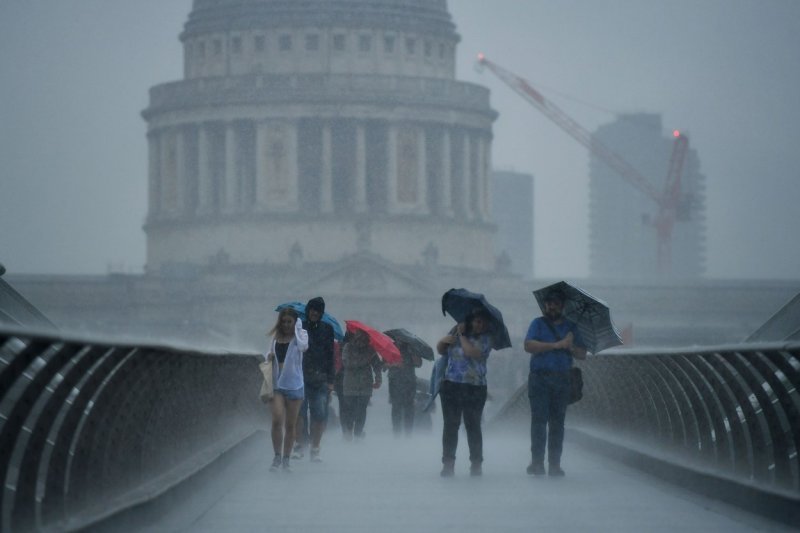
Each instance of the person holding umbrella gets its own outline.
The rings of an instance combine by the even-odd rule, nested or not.
[[[305,309],[307,320],[305,326],[308,333],[308,349],[303,360],[303,370],[305,389],[305,397],[301,407],[298,423],[298,433],[302,436],[298,439],[293,457],[303,458],[303,434],[308,433],[306,440],[310,440],[310,461],[320,463],[320,447],[321,439],[327,420],[330,395],[334,386],[334,330],[331,325],[322,320],[325,310],[325,303],[322,297],[316,297],[309,300]]]
[[[378,389],[382,382],[381,374],[382,362],[376,351],[371,345],[366,332],[362,330],[354,330],[349,340],[344,346],[342,352],[343,376],[343,411],[342,426],[343,434],[346,440],[359,439],[364,437],[363,429],[366,421],[367,409],[373,389]]]
[[[564,317],[565,293],[558,289],[552,289],[545,294],[543,300],[543,316],[534,319],[529,326],[524,345],[525,351],[531,354],[528,391],[531,413],[531,462],[527,469],[527,474],[540,476],[545,474],[544,462],[546,446],[548,463],[548,475],[558,477],[565,475],[561,465],[565,418],[570,392],[569,372],[574,358],[585,359],[587,350],[576,324]]]
[[[466,430],[471,467],[469,473],[473,476],[481,476],[483,458],[481,420],[487,396],[486,366],[492,344],[489,326],[491,317],[485,308],[479,307],[468,312],[462,321],[437,343],[437,353],[448,358],[439,392],[443,415],[443,450],[442,459],[443,467],[440,473],[441,477],[453,477],[458,435],[462,419]]]
[[[423,358],[433,360],[433,349],[418,337],[403,329],[394,329],[383,332],[392,339],[399,349],[402,356],[402,364],[398,366],[388,366],[389,401],[391,405],[391,419],[394,436],[399,437],[404,433],[408,437],[413,431],[415,412],[415,401],[417,389],[417,381],[415,369],[421,367]]]

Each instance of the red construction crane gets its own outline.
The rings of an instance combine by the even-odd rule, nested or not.
[[[603,161],[630,183],[636,187],[657,204],[658,211],[652,222],[656,230],[657,248],[657,263],[660,274],[667,274],[671,268],[671,252],[672,232],[677,219],[684,219],[688,213],[687,197],[681,195],[681,180],[683,165],[688,149],[688,138],[677,130],[673,131],[674,141],[668,173],[663,189],[659,191],[654,185],[623,158],[597,140],[591,133],[554,104],[548,100],[527,81],[489,60],[483,54],[479,54],[477,60],[479,66],[487,68],[510,87]]]

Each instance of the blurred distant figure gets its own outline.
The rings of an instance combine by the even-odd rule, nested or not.
[[[344,396],[343,388],[344,384],[344,369],[342,361],[342,353],[344,346],[349,340],[351,335],[347,332],[342,341],[335,343],[334,357],[335,361],[335,372],[334,391],[337,397],[339,419],[340,427],[343,433],[343,436],[347,437],[345,429],[347,422],[351,417],[347,409],[347,405]]]
[[[417,387],[415,369],[421,367],[422,359],[416,355],[407,353],[401,349],[403,360],[401,366],[393,366],[388,368],[389,401],[391,405],[391,418],[393,431],[396,437],[404,434],[409,437],[413,430],[414,422],[416,389]]]
[[[367,334],[362,331],[356,331],[344,346],[342,353],[342,361],[344,370],[343,385],[344,410],[346,414],[342,421],[342,427],[345,438],[349,440],[353,438],[363,438],[366,419],[367,409],[373,389],[378,389],[382,382],[381,373],[382,361],[370,344]]]

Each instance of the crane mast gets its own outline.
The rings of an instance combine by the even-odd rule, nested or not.
[[[479,54],[477,60],[478,66],[487,68],[502,81],[562,129],[603,161],[623,178],[656,203],[658,210],[654,223],[657,241],[657,262],[659,273],[666,274],[671,268],[671,249],[672,231],[677,218],[677,213],[681,197],[681,179],[683,164],[688,148],[688,138],[676,130],[673,134],[675,138],[668,174],[663,191],[659,191],[650,180],[645,177],[622,157],[595,138],[591,133],[552,102],[547,99],[526,80],[509,71],[486,58],[484,54]]]

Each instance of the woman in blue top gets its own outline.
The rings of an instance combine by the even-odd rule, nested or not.
[[[487,396],[486,365],[491,348],[491,339],[489,334],[490,318],[486,311],[481,308],[472,311],[451,333],[441,339],[437,344],[437,353],[447,357],[448,361],[440,391],[443,419],[443,448],[441,477],[449,477],[453,475],[458,441],[458,434],[462,418],[466,429],[471,464],[470,475],[481,476],[483,462],[481,420]]]
[[[272,420],[271,435],[275,455],[271,468],[273,472],[280,467],[287,471],[289,470],[289,460],[295,437],[296,422],[304,394],[304,385],[302,364],[303,354],[308,348],[308,335],[296,312],[290,308],[284,308],[279,313],[276,324],[269,333],[273,338],[267,359],[272,361],[274,370],[273,379],[275,393],[271,401],[271,410]]]

